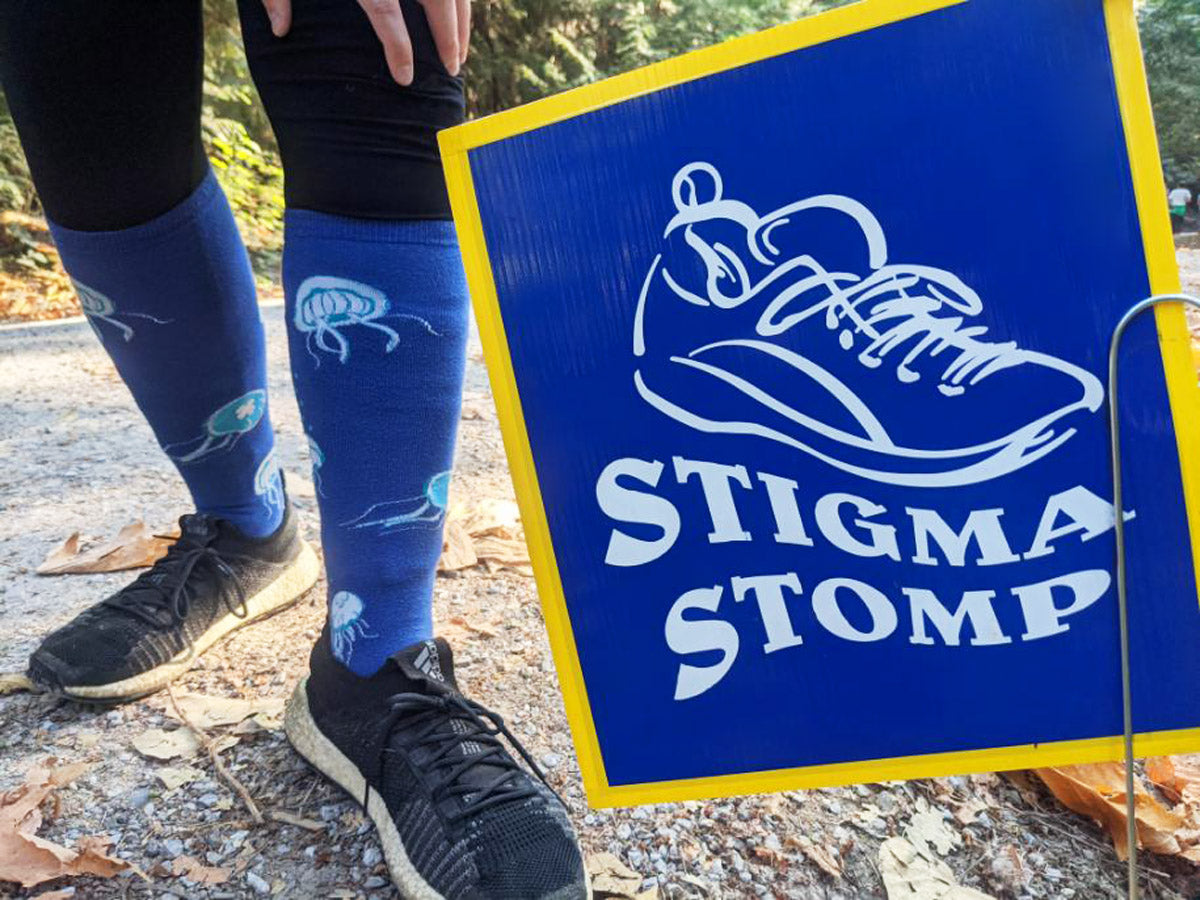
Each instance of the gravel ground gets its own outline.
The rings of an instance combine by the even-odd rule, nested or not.
[[[463,688],[504,715],[566,799],[588,855],[611,853],[638,874],[628,892],[667,897],[883,898],[879,845],[889,837],[921,835],[934,822],[946,838],[944,859],[960,882],[998,898],[1122,898],[1123,871],[1106,838],[1090,823],[1063,810],[1029,778],[986,775],[606,811],[588,810],[584,801],[532,579],[513,572],[490,574],[481,568],[438,579],[435,617],[456,646]],[[89,833],[111,836],[115,852],[148,873],[56,884],[80,898],[153,898],[332,897],[380,900],[393,897],[376,839],[355,804],[308,769],[273,727],[246,729],[221,757],[263,809],[301,823],[252,822],[244,805],[202,755],[190,761],[200,777],[169,792],[159,776],[165,765],[141,756],[130,743],[148,730],[171,724],[164,695],[112,710],[85,708],[36,695],[0,696],[0,791],[19,785],[32,765],[49,757],[65,762],[90,761],[93,768],[65,790],[40,834],[68,844]],[[0,670],[19,670],[40,637],[127,580],[129,573],[45,578],[32,573],[45,554],[72,531],[107,537],[137,517],[160,527],[185,510],[187,496],[85,324],[0,330]],[[306,649],[322,626],[324,586],[319,584],[301,604],[222,643],[182,680],[178,690],[241,698],[285,698],[306,667]],[[272,405],[281,454],[307,536],[317,538],[316,512],[298,415],[288,384],[281,311],[264,309],[270,350]],[[455,481],[457,496],[510,497],[511,490],[495,416],[463,420]],[[1154,857],[1147,860],[1148,897],[1187,899],[1200,895],[1200,879],[1189,864]],[[232,870],[222,883],[205,884],[173,874],[171,861],[184,857]],[[477,345],[472,348],[467,389],[490,407],[486,377]],[[1189,290],[1200,293],[1200,247],[1180,253]],[[34,897],[39,890],[13,892],[0,885],[0,896]]]

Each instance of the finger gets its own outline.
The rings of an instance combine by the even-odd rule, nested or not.
[[[272,33],[277,37],[283,37],[289,31],[291,24],[291,7],[290,0],[262,0],[271,24]]]
[[[451,75],[457,75],[460,67],[459,48],[459,36],[457,20],[456,0],[421,0],[442,64]]]
[[[459,59],[460,65],[466,61],[468,55],[471,23],[471,9],[470,0],[457,0],[457,17],[459,44]]]
[[[413,77],[413,57],[411,41],[400,9],[399,0],[358,0],[360,6],[366,13],[383,47],[389,70],[396,81],[403,86],[411,85]]]

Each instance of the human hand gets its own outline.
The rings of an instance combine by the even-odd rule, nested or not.
[[[411,41],[398,0],[357,0],[359,6],[363,9],[382,45],[389,70],[397,84],[409,86],[413,79],[413,54]],[[467,56],[470,25],[470,0],[417,0],[425,11],[441,61],[450,75],[457,75]],[[292,18],[291,0],[262,0],[270,21],[273,34],[282,38],[290,30]]]

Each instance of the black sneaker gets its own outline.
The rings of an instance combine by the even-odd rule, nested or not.
[[[363,679],[343,667],[330,653],[328,627],[311,652],[311,675],[299,683],[286,711],[285,730],[292,744],[301,755],[360,802],[377,828],[392,878],[402,897],[507,900],[580,900],[591,896],[581,854],[563,806],[528,755],[495,714],[457,692],[450,648],[441,638],[420,642],[394,655],[376,675]],[[538,776],[532,778],[507,751],[499,736],[504,735]]]
[[[194,513],[180,518],[181,536],[163,558],[122,590],[81,613],[68,624],[48,635],[29,660],[29,679],[44,688],[77,700],[102,703],[130,700],[155,692],[189,669],[197,657],[226,634],[296,602],[317,580],[321,566],[313,550],[299,535],[290,505],[278,530],[266,538],[249,538],[227,521]]]

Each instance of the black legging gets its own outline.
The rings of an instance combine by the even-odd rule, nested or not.
[[[0,0],[0,79],[47,217],[76,230],[114,230],[143,223],[175,207],[191,194],[208,170],[200,135],[203,58],[202,0]],[[293,0],[293,24],[286,38],[274,38],[260,0],[238,0],[243,37],[250,68],[279,143],[285,175],[285,195],[289,207],[370,219],[450,218],[435,131],[462,121],[464,104],[461,79],[450,76],[439,61],[424,13],[415,0],[401,0],[414,47],[415,75],[412,87],[399,87],[390,77],[381,47],[368,20],[354,0]]]

